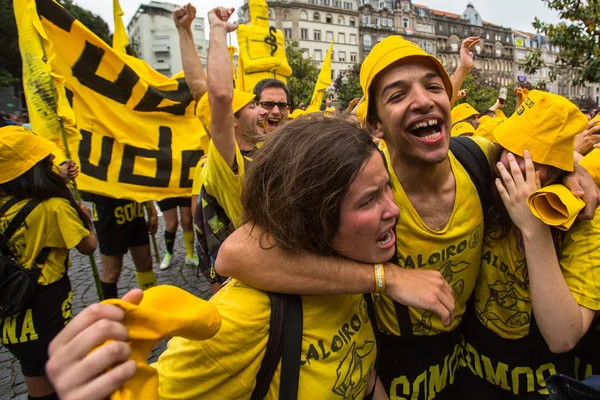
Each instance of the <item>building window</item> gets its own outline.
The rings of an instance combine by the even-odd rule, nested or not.
[[[339,16],[338,19],[338,24],[341,25],[345,25],[345,20],[343,16]]]
[[[326,17],[326,23],[328,24],[332,24],[332,18],[331,14],[327,14]]]
[[[350,62],[352,63],[356,63],[357,61],[357,54],[355,53],[350,53]]]
[[[301,49],[302,56],[304,59],[308,59],[309,58],[309,54],[308,49]]]
[[[320,49],[315,49],[314,51],[314,55],[313,59],[317,61],[322,61],[322,53]]]
[[[425,51],[430,54],[432,54],[433,53],[432,48],[432,46],[430,42],[426,42],[425,47]]]
[[[333,39],[334,38],[333,33],[332,31],[327,31],[326,34],[326,40],[327,42],[331,42]]]
[[[313,40],[317,41],[321,41],[321,31],[319,30],[314,30],[313,35]]]
[[[323,0],[323,5],[326,6],[330,6],[331,3],[330,0]]]
[[[418,15],[420,18],[424,18],[425,16],[425,12],[424,10],[419,8],[418,11]]]
[[[502,54],[502,45],[500,44],[496,44],[495,47],[495,55],[497,56],[501,56]]]
[[[392,27],[393,26],[392,19],[393,18],[388,18],[387,21],[388,21],[387,23],[389,27]]]
[[[347,43],[346,42],[346,40],[345,33],[338,33],[338,43],[343,44]]]
[[[410,6],[409,2],[405,1],[403,3],[403,9],[405,12],[409,12],[410,10]]]
[[[489,33],[486,33],[486,39],[489,40],[490,38],[490,37]]]
[[[355,19],[354,18],[350,18],[350,22],[349,23],[350,27],[355,27],[356,25]]]
[[[274,19],[273,14],[273,13],[272,9],[268,9],[268,18],[269,20],[273,20]]]
[[[482,53],[481,52],[481,47],[480,45],[476,45],[475,48],[475,52],[478,54]]]
[[[443,32],[444,28],[443,30],[443,25],[441,24],[439,24],[438,29],[440,32]]]
[[[352,2],[344,2],[344,9],[352,10],[353,9]]]
[[[368,15],[363,15],[362,18],[362,23],[365,24],[369,24],[370,22],[370,16]]]
[[[333,2],[333,6],[339,8],[341,8],[341,1],[339,0],[334,0]]]
[[[409,28],[409,21],[408,17],[403,17],[402,20],[403,28]],[[407,4],[406,2],[405,4]]]
[[[356,34],[350,34],[350,44],[355,45],[357,44],[357,38]]]
[[[283,19],[286,20],[290,20],[290,13],[286,11],[285,13],[284,11]]]
[[[459,47],[459,43],[457,38],[456,37],[452,37],[450,41],[450,47],[452,51],[458,51]]]
[[[370,50],[372,46],[371,40],[371,36],[369,35],[364,35],[363,40],[363,48],[366,50]]]
[[[300,33],[300,39],[303,40],[308,40],[308,29],[306,28],[301,28]]]
[[[340,51],[339,54],[339,62],[345,62],[346,60],[346,55],[345,51]]]
[[[320,21],[320,13],[318,12],[314,12],[313,16],[313,20],[316,21]]]
[[[285,39],[291,40],[292,38],[292,29],[290,28],[284,28],[284,35]]]
[[[299,19],[302,20],[308,20],[308,15],[306,11],[302,10],[300,12]]]

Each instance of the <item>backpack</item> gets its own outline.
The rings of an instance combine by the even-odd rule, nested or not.
[[[11,316],[24,311],[34,297],[38,278],[42,269],[37,267],[38,264],[44,264],[49,254],[50,248],[44,248],[36,258],[31,269],[26,269],[16,261],[15,257],[11,252],[8,246],[9,241],[16,231],[23,223],[32,210],[42,202],[36,200],[31,200],[24,205],[10,222],[4,232],[0,232],[0,318]],[[0,217],[4,215],[10,208],[16,204],[19,200],[15,198],[10,198],[0,209]]]
[[[465,169],[477,190],[482,207],[483,214],[485,215],[491,203],[489,187],[492,181],[491,170],[486,155],[476,142],[467,137],[459,137],[450,138],[450,149],[456,158]]]

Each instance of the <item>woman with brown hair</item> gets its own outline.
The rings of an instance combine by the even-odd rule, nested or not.
[[[341,117],[313,114],[293,120],[269,136],[246,173],[243,197],[245,220],[265,228],[261,240],[265,248],[280,247],[291,251],[315,253],[323,257],[339,255],[366,263],[381,263],[391,258],[395,250],[394,228],[399,211],[394,201],[383,159],[369,134],[352,121]],[[271,306],[268,294],[233,279],[211,299],[222,315],[222,326],[216,336],[204,342],[175,338],[171,340],[166,351],[154,366],[159,372],[159,398],[227,398],[250,399],[253,393],[269,339]],[[361,399],[374,390],[375,382],[374,368],[377,350],[366,299],[360,295],[301,296],[302,324],[297,399]],[[129,352],[120,318],[110,306],[102,305],[104,311],[85,311],[76,318],[77,322],[53,343],[48,370],[61,395],[73,398],[102,399],[135,374],[135,366],[126,361]],[[86,354],[107,339],[106,335],[95,340],[77,340],[93,333],[99,323],[105,324],[105,331],[119,332],[109,337],[117,340],[120,351],[100,349],[90,355]],[[265,398],[279,398],[281,371],[278,366]],[[381,385],[377,385],[375,398],[387,398]],[[86,370],[87,378],[81,378],[81,370]],[[108,374],[100,374],[111,367],[115,367]]]

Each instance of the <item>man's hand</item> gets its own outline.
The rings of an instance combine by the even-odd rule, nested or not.
[[[600,129],[600,123],[596,120],[597,121],[589,120],[587,129],[580,133],[575,137],[575,151],[583,155],[584,155],[596,145],[600,139],[600,134],[596,134]]]
[[[82,212],[87,216],[90,221],[92,220],[92,214],[90,208],[85,204],[83,202],[79,201],[78,204]]]
[[[595,211],[600,203],[600,190],[593,179],[585,169],[576,163],[574,166],[574,171],[563,179],[563,184],[569,188],[574,195],[583,199],[586,204],[585,208],[580,213],[577,219],[580,220],[592,220],[594,217]]]
[[[238,22],[236,21],[232,23],[227,22],[235,10],[235,8],[216,7],[208,13],[208,21],[211,29],[221,27],[225,28],[227,33],[235,31],[238,27]]]
[[[455,302],[452,289],[443,277],[439,271],[429,270],[423,270],[405,269],[389,263],[385,263],[386,285],[386,293],[399,303],[410,307],[427,310],[433,312],[439,316],[444,326],[450,326],[454,318]]]
[[[467,89],[461,89],[463,90],[459,90],[457,94],[457,100],[459,100],[466,97],[467,93]]]
[[[178,30],[182,29],[185,30],[191,30],[191,25],[194,20],[196,16],[196,8],[189,3],[182,7],[177,7],[173,12],[173,18],[175,25]]]
[[[473,67],[474,60],[474,56],[472,51],[473,47],[479,43],[481,39],[477,36],[469,37],[463,40],[460,50],[460,59],[459,63],[458,68],[463,68],[469,70]]]
[[[59,174],[65,181],[69,181],[74,179],[78,176],[79,172],[79,169],[75,161],[71,160],[68,160],[59,166]]]

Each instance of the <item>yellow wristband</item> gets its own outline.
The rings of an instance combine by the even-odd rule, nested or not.
[[[383,264],[374,264],[375,284],[376,284],[375,293],[379,295],[385,293],[385,285],[384,268]]]

